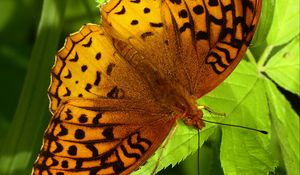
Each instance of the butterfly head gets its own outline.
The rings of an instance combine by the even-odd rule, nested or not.
[[[201,130],[205,125],[202,119],[203,115],[203,114],[202,110],[198,110],[194,111],[194,112],[190,114],[188,113],[184,115],[182,119],[186,125],[195,127],[197,129]]]
[[[203,114],[202,110],[197,107],[197,104],[195,98],[185,98],[184,103],[180,103],[178,100],[177,102],[175,106],[176,106],[178,113],[176,116],[177,116],[177,119],[182,119],[185,124],[189,126],[192,126],[197,129],[201,130],[205,125],[202,119],[203,115]],[[186,100],[189,99],[191,100]]]

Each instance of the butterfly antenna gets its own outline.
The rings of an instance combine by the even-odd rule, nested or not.
[[[202,120],[209,123],[210,123],[222,125],[226,126],[230,126],[233,127],[246,129],[262,133],[263,134],[268,134],[268,132],[264,130],[261,130],[248,127],[244,126],[237,125],[224,123],[216,122],[203,119]]]

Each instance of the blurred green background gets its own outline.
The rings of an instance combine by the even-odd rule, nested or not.
[[[58,0],[0,0],[0,35],[1,39],[0,48],[0,66],[1,64],[0,77],[0,145],[1,161],[9,163],[0,165],[0,172],[15,172],[15,174],[29,174],[30,170],[27,168],[27,162],[33,162],[37,152],[29,152],[26,150],[38,150],[42,139],[42,135],[51,116],[48,107],[47,88],[50,82],[50,69],[54,62],[54,56],[56,51],[62,47],[66,36],[73,32],[78,31],[81,26],[86,23],[95,23],[99,24],[100,19],[97,4],[94,0],[74,0],[70,1]],[[197,167],[197,153],[196,153],[174,168],[169,168],[158,174],[163,175],[182,175],[189,170]],[[220,135],[217,132],[214,137],[206,143],[201,151],[202,157],[208,156],[215,157],[219,157],[218,152],[219,142],[213,143],[215,140],[219,140]],[[281,89],[299,114],[299,98],[285,90]],[[216,166],[214,171],[217,175],[222,174],[219,160],[217,159],[213,162]],[[267,21],[262,26],[268,31],[270,23]],[[266,15],[270,22],[273,15]],[[19,154],[12,157],[7,157],[2,154],[9,155]],[[211,163],[212,162],[201,161],[205,163]],[[6,148],[12,145],[11,149]],[[284,173],[284,169],[279,171]],[[261,38],[260,36],[260,42],[263,42]],[[198,172],[196,168],[194,172]]]

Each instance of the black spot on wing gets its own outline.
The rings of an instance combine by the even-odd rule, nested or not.
[[[207,32],[199,31],[196,33],[196,40],[208,40],[209,38],[209,36]]]
[[[101,52],[98,52],[95,57],[97,59],[95,60],[100,60],[102,56]]]
[[[68,70],[68,74],[65,76],[63,77],[67,79],[68,79],[72,78],[72,74],[70,70]]]
[[[69,60],[69,61],[73,62],[77,62],[79,58],[77,51],[75,54],[75,57]]]
[[[99,121],[102,117],[102,113],[99,113],[93,118],[92,123],[95,124],[99,124]]]
[[[73,145],[69,147],[67,153],[68,151],[68,154],[72,156],[76,156],[77,154],[77,147],[74,145]]]
[[[121,89],[116,86],[112,88],[110,92],[107,93],[107,96],[108,98],[117,99],[117,98],[120,99],[124,98],[125,94],[125,92]]]
[[[89,92],[90,92],[90,90],[92,87],[92,85],[88,83],[85,88],[86,91]]]
[[[193,8],[193,12],[198,15],[200,15],[204,13],[204,9],[203,6],[199,5],[198,5]]]
[[[137,25],[139,23],[138,20],[132,20],[131,23],[131,25]]]
[[[59,125],[61,130],[57,135],[58,136],[64,136],[68,134],[68,130],[62,125]]]
[[[102,133],[103,136],[108,140],[113,140],[114,138],[113,131],[113,127],[108,127],[104,129]]]
[[[186,31],[186,29],[191,29],[191,24],[188,22],[187,22],[183,24],[183,26],[179,29],[180,33],[184,33],[182,32]]]
[[[187,18],[188,17],[188,13],[185,9],[181,9],[183,10],[179,11],[179,14],[178,14],[180,18]]]
[[[66,93],[62,96],[66,97],[71,95],[71,90],[70,92],[69,88],[66,88]]]
[[[101,72],[97,71],[96,74],[96,78],[94,84],[96,86],[98,86],[101,80]]]
[[[60,143],[56,142],[54,142],[56,146],[56,149],[52,152],[55,153],[59,153],[63,151],[63,147]]]
[[[74,138],[75,136],[75,138],[80,140],[84,138],[85,136],[85,132],[83,130],[79,129],[78,128],[75,132]]]
[[[84,47],[90,47],[92,43],[92,38],[90,38],[88,42],[89,43],[83,44],[81,45]]]
[[[85,114],[81,114],[78,120],[80,123],[86,123],[88,120],[87,115]]]
[[[144,14],[150,13],[150,9],[146,7],[145,9],[144,7]]]
[[[155,35],[151,32],[144,32],[146,33],[141,34],[141,38],[144,40],[148,37]]]
[[[73,112],[69,109],[68,108],[66,112],[65,112],[67,115],[68,116],[64,119],[67,120],[71,120],[73,117],[71,113]]]
[[[116,65],[114,63],[110,63],[107,68],[106,73],[107,75],[111,75],[113,69]]]
[[[158,23],[150,22],[150,26],[153,27],[158,27],[156,28],[163,27],[163,23]]]
[[[124,6],[122,6],[122,9],[120,11],[116,12],[115,13],[115,14],[120,15],[126,14],[125,13],[126,11]]]
[[[84,72],[88,69],[88,66],[86,65],[82,65],[81,67],[81,71]]]
[[[61,164],[62,167],[64,168],[68,168],[69,167],[68,162],[69,161],[63,160]]]

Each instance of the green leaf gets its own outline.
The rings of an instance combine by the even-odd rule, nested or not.
[[[275,0],[263,0],[262,3],[262,10],[260,18],[258,27],[252,40],[251,46],[253,42],[254,45],[257,46],[265,42],[266,41],[266,37],[270,29],[272,22],[274,14],[275,4]]]
[[[242,61],[234,72],[221,86],[214,90],[211,94],[215,94],[215,103],[217,102],[218,106],[214,106],[214,109],[219,108],[230,109],[230,111],[226,111],[227,117],[222,121],[223,123],[236,124],[241,126],[245,126],[258,129],[270,130],[270,124],[268,116],[268,110],[267,101],[264,92],[263,82],[260,78],[255,65]],[[268,174],[268,172],[275,170],[276,162],[268,151],[268,145],[271,139],[266,135],[248,130],[226,126],[222,126],[222,139],[220,151],[221,151],[221,163],[225,174]],[[232,102],[232,108],[227,108],[226,106]],[[213,106],[213,100],[209,106]]]
[[[225,112],[228,116],[221,119],[223,123],[237,124],[242,126],[246,126],[259,129],[270,130],[270,124],[268,116],[268,108],[267,101],[264,90],[263,81],[259,76],[256,67],[252,64],[242,61],[234,72],[230,76],[227,80],[213,91],[201,99],[199,103],[207,105],[216,111]],[[261,133],[233,127],[223,126],[222,131],[221,156],[222,166],[225,174],[266,174],[271,171],[274,171],[277,164],[268,150],[269,149],[270,137]],[[159,167],[166,167],[170,164],[174,165],[186,157],[186,156],[195,152],[198,144],[197,139],[197,131],[193,128],[180,125],[176,132],[164,150],[163,155],[159,163]],[[138,171],[134,173],[134,175],[151,173],[158,159],[160,150],[148,161],[148,163]],[[216,127],[211,124],[207,124],[203,131],[200,132],[200,145],[212,135]],[[206,115],[205,119],[213,121],[221,117],[209,117]]]
[[[270,81],[265,81],[265,85],[267,92],[267,97],[269,102],[270,110],[271,108],[272,123],[274,126],[275,132],[277,135],[282,153],[284,162],[288,175],[294,175],[299,174],[300,170],[299,168],[300,162],[300,146],[299,137],[300,139],[299,117],[291,107],[289,103],[276,87],[275,84]]]
[[[0,174],[11,175],[29,174],[32,168],[32,165],[36,155],[35,154],[41,142],[41,137],[44,129],[39,124],[44,120],[49,121],[48,103],[46,91],[49,83],[49,72],[43,70],[50,70],[51,67],[61,31],[62,20],[66,1],[54,0],[44,0],[43,9],[36,40],[34,46],[29,64],[28,70],[19,103],[10,128],[3,145],[1,143]]]
[[[245,175],[258,174],[267,174],[271,171],[275,171],[276,162],[269,151],[269,146],[270,138],[266,135],[250,131],[229,127],[223,127],[223,131],[221,147],[221,161],[225,174],[241,174]],[[257,80],[250,85],[251,89],[247,90],[247,94],[239,103],[237,108],[230,113],[226,123],[238,123],[238,125],[265,130],[269,130],[270,126],[268,116],[268,111],[267,100],[264,93],[263,81],[256,76]]]
[[[158,168],[156,172],[157,172],[170,165],[174,166],[175,165],[180,162],[184,159],[190,154],[194,153],[198,149],[198,145],[201,146],[208,138],[214,131],[214,127],[208,127],[202,131],[200,135],[199,135],[197,130],[191,127],[186,126],[183,122],[177,122],[178,127],[173,135],[167,144],[165,148],[161,148],[157,150],[155,154],[149,159],[145,165],[135,172],[132,173],[132,175],[139,175],[150,174],[153,172],[154,168],[158,163]],[[160,161],[158,162],[159,157],[160,157],[161,151],[163,151],[162,156]],[[198,137],[200,137],[200,143],[198,143]]]
[[[281,45],[289,41],[297,35],[299,34],[299,23],[300,13],[299,9],[300,5],[299,4],[299,0],[276,0],[275,5],[274,17],[273,18],[272,26],[269,33],[267,37],[267,43],[270,45],[276,46],[277,45]]]
[[[299,34],[293,41],[283,48],[277,53],[273,56],[270,59],[265,68],[265,71],[269,77],[277,83],[282,87],[289,91],[290,91],[300,96],[300,76],[299,71],[300,73],[299,46]]]

